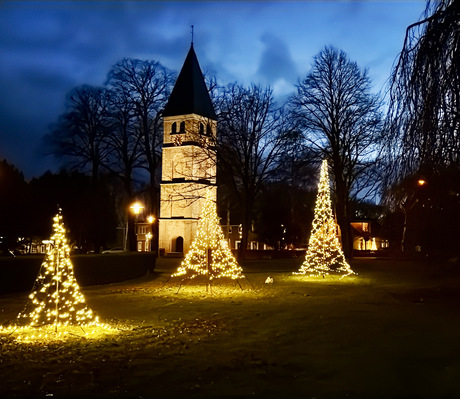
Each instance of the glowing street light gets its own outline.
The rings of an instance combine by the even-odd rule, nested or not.
[[[137,201],[130,205],[129,210],[135,215],[136,219],[144,208],[143,204]],[[127,250],[129,234],[129,216],[128,214],[128,218],[126,221],[126,227],[124,241],[124,248],[125,252]],[[131,248],[128,249],[131,250]]]
[[[423,186],[427,184],[426,180],[422,179],[419,179],[417,182],[417,183],[419,186]]]
[[[144,206],[139,202],[134,202],[130,207],[131,211],[137,216],[139,215],[144,208]]]

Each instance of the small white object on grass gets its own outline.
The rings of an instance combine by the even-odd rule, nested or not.
[[[268,276],[266,280],[265,281],[266,284],[273,284],[274,281],[272,277]]]

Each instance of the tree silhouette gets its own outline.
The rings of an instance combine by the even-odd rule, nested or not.
[[[71,90],[66,99],[66,111],[60,117],[50,133],[44,139],[51,153],[67,160],[72,167],[82,172],[90,172],[94,185],[97,185],[101,168],[107,160],[109,149],[107,145],[107,137],[109,133],[108,124],[109,93],[106,89],[83,85]]]
[[[162,128],[161,113],[167,102],[173,83],[173,74],[163,67],[159,62],[125,58],[114,65],[108,74],[107,84],[116,94],[116,99],[121,102],[122,106],[126,107],[125,112],[129,110],[129,116],[131,120],[130,133],[133,148],[138,145],[142,161],[140,165],[148,171],[149,175],[151,192],[150,210],[156,217],[158,213],[157,204],[158,169],[161,164],[161,147],[163,136]],[[137,155],[132,154],[133,160]]]
[[[218,132],[217,143],[210,147],[217,151],[218,167],[220,171],[220,182],[228,187],[234,200],[242,210],[242,219],[243,231],[240,250],[242,255],[248,244],[248,238],[254,218],[254,212],[256,201],[261,192],[263,186],[280,166],[279,159],[285,144],[284,116],[281,109],[277,108],[272,93],[271,89],[253,85],[248,88],[235,84],[231,84],[225,88],[219,101],[218,114]]]
[[[460,177],[460,142],[457,137],[460,127],[459,109],[460,105],[460,31],[458,27],[460,19],[460,5],[457,0],[427,1],[425,12],[419,21],[408,26],[402,50],[392,73],[389,102],[385,130],[388,136],[386,152],[384,200],[390,211],[401,218],[400,246],[402,251],[411,253],[416,248],[425,255],[448,256],[457,256],[458,229],[453,221],[460,210],[460,192],[457,182]],[[422,178],[427,184],[422,188],[416,183]],[[443,231],[443,235],[432,234],[433,231]]]
[[[460,19],[460,5],[457,0],[428,1],[423,19],[411,25],[407,29],[402,51],[391,76],[390,101],[385,130],[389,133],[388,148],[388,163],[387,174],[388,186],[410,175],[438,170],[450,165],[458,164],[460,157],[460,142],[457,137],[460,127],[459,109],[460,105],[460,31],[458,27]]]
[[[0,224],[1,250],[3,255],[7,255],[16,248],[17,242],[17,238],[21,236],[25,237],[28,232],[28,228],[27,224],[29,212],[29,203],[28,205],[29,192],[28,187],[21,172],[17,170],[14,166],[4,160],[0,162]]]
[[[383,136],[381,132],[380,100],[378,96],[370,93],[371,83],[366,70],[361,70],[356,63],[351,61],[344,52],[331,47],[327,47],[315,56],[311,70],[297,86],[297,93],[290,98],[291,116],[296,123],[297,128],[303,132],[308,143],[319,159],[327,158],[331,165],[337,204],[337,219],[341,229],[345,253],[351,256],[351,238],[349,224],[351,216],[350,207],[350,200],[358,194],[365,195],[375,182],[375,167]]]

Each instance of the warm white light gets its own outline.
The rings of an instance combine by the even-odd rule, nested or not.
[[[378,250],[376,241],[375,237],[373,238],[372,238],[370,246],[370,250],[372,251],[376,251]]]
[[[338,227],[333,216],[331,204],[327,161],[325,159],[322,164],[314,213],[314,218],[308,247],[305,260],[300,269],[296,274],[308,274],[312,276],[320,275],[325,276],[332,272],[336,273],[343,274],[343,277],[354,273],[346,260],[341,248],[337,233]]]
[[[50,240],[50,248],[46,254],[28,301],[23,310],[19,313],[15,322],[8,327],[0,328],[0,332],[24,334],[28,339],[39,336],[48,338],[50,333],[55,335],[64,333],[66,327],[77,326],[86,334],[95,329],[111,329],[107,325],[100,323],[99,319],[87,305],[85,299],[75,278],[70,257],[70,248],[68,244],[62,219],[62,215],[58,213],[53,219],[53,234]],[[35,329],[36,334],[29,332]]]
[[[135,215],[139,215],[141,211],[144,207],[143,206],[140,202],[134,202],[130,207],[130,208]]]
[[[422,179],[419,179],[417,183],[419,186],[424,186],[426,184],[426,180]]]
[[[152,224],[155,220],[155,217],[150,215],[150,216],[147,217],[147,219],[148,223]]]
[[[198,224],[197,234],[189,250],[177,271],[171,277],[181,276],[192,279],[198,276],[204,276],[211,280],[226,277],[236,280],[244,277],[241,266],[237,262],[230,249],[219,222],[216,209],[216,204],[213,198],[212,189],[208,189],[201,217]]]

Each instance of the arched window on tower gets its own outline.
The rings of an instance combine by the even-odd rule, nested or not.
[[[204,134],[204,127],[203,123],[200,123],[199,130],[199,134],[202,135]]]
[[[176,134],[177,132],[177,124],[178,123],[174,122],[171,127],[171,134]]]
[[[212,129],[210,124],[208,122],[206,130],[206,135],[211,137],[212,135]]]
[[[180,124],[180,133],[185,133],[185,123],[183,120]]]

